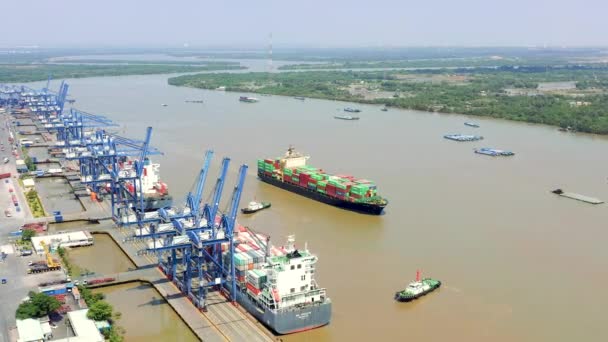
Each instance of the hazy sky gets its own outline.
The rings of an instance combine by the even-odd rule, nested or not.
[[[252,0],[248,1],[228,0],[207,1],[203,0],[0,0],[1,47],[23,45],[86,47],[97,46],[146,46],[153,47],[180,46],[187,42],[192,46],[263,46],[268,44],[268,34],[272,32],[274,45],[312,46],[347,46],[476,45],[510,46],[541,45],[546,44],[555,46],[608,45],[608,0],[502,0],[430,0],[410,1],[370,0],[366,1],[350,0]]]

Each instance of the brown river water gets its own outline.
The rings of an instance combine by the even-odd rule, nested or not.
[[[109,116],[121,125],[120,133],[142,139],[146,125],[154,126],[152,143],[166,154],[152,158],[161,164],[161,175],[179,204],[191,187],[202,163],[205,148],[217,152],[204,197],[212,188],[222,156],[232,157],[229,183],[225,188],[224,203],[234,183],[238,165],[246,162],[250,166],[241,205],[254,198],[272,202],[272,208],[248,217],[239,217],[240,222],[273,237],[274,244],[282,244],[287,234],[295,234],[300,247],[307,241],[310,250],[319,256],[317,279],[333,299],[333,314],[330,326],[282,338],[286,341],[348,341],[421,339],[427,341],[608,341],[608,329],[603,308],[608,307],[608,296],[604,288],[608,281],[607,212],[605,204],[596,206],[556,196],[549,191],[558,188],[608,200],[607,138],[591,135],[562,133],[551,127],[489,119],[392,109],[381,113],[380,107],[310,99],[301,101],[288,97],[252,95],[261,99],[256,104],[239,103],[239,94],[167,86],[165,76],[133,76],[83,79],[68,81],[78,109]],[[348,173],[377,182],[380,192],[391,201],[383,216],[369,216],[343,211],[261,183],[255,178],[256,158],[280,156],[290,143],[311,156],[309,164],[336,173]],[[444,282],[440,290],[412,303],[394,303],[393,294],[413,280],[417,269]],[[515,157],[497,158],[473,154],[474,147],[491,147],[515,151]],[[485,136],[481,142],[459,143],[441,138],[448,133],[473,133]],[[132,291],[127,286],[107,295],[116,306],[130,303]],[[361,120],[353,122],[332,119],[347,106],[359,107]],[[123,306],[123,315],[140,315],[140,305]],[[164,320],[164,313],[149,312],[151,321]],[[477,121],[482,128],[465,127],[464,121]],[[204,99],[203,105],[183,102],[193,99]],[[160,335],[171,336],[170,328]]]

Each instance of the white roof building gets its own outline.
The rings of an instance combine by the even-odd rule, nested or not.
[[[31,240],[36,253],[40,254],[44,253],[44,250],[40,243],[42,240],[48,246],[52,249],[59,247],[57,246],[66,247],[74,247],[92,245],[93,243],[93,239],[92,235],[88,232],[84,231],[72,231],[49,235],[34,236]]]
[[[72,311],[67,313],[68,319],[71,325],[73,331],[76,336],[58,340],[53,340],[53,342],[104,342],[104,337],[99,331],[94,321],[86,317],[88,309],[84,309],[80,310]]]
[[[51,330],[50,326],[48,322],[42,323],[39,320],[30,318],[30,319],[21,320],[17,320],[16,323],[19,336],[18,342],[40,342],[45,341],[45,338],[51,336]]]
[[[25,188],[33,188],[35,186],[35,182],[33,178],[25,178],[27,179],[23,179],[23,181],[22,181]]]

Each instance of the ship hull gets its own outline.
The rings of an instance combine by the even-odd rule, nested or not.
[[[374,204],[349,202],[350,201],[343,200],[325,195],[316,191],[301,187],[297,185],[286,182],[280,181],[272,177],[267,175],[262,172],[258,172],[258,177],[263,181],[281,188],[288,191],[296,193],[309,198],[315,200],[338,207],[345,209],[368,214],[376,215],[380,215],[386,206]]]
[[[173,197],[169,195],[167,195],[160,197],[154,196],[144,197],[145,212],[146,211],[155,211],[161,208],[164,208],[171,207],[173,203]]]
[[[441,286],[441,282],[438,283],[438,284],[432,287],[427,290],[420,293],[416,295],[410,296],[404,297],[406,296],[401,296],[399,292],[398,291],[395,295],[395,300],[399,301],[400,302],[409,302],[419,298],[428,294],[439,288]]]
[[[237,291],[237,302],[259,321],[276,333],[280,335],[295,333],[320,327],[329,324],[331,316],[331,302],[327,302],[301,308],[296,308],[282,312],[275,312],[261,308],[255,304],[254,300],[245,293]]]

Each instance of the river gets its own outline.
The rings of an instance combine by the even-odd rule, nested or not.
[[[605,205],[594,206],[555,196],[549,191],[559,188],[608,200],[606,180],[608,139],[599,136],[563,133],[552,127],[490,119],[392,109],[385,113],[377,106],[275,96],[259,96],[260,103],[250,104],[238,102],[239,94],[168,86],[164,75],[69,79],[71,96],[80,110],[106,115],[122,125],[118,130],[131,138],[142,138],[146,125],[154,126],[152,143],[166,154],[152,158],[162,164],[161,175],[178,201],[192,186],[201,165],[205,149],[214,148],[216,155],[206,194],[212,187],[222,156],[232,157],[229,183],[225,188],[224,203],[235,181],[238,164],[247,163],[250,167],[241,205],[253,198],[272,202],[272,209],[247,217],[239,217],[241,223],[271,235],[275,244],[282,244],[287,234],[295,234],[300,247],[307,241],[310,250],[319,256],[317,279],[333,300],[333,314],[330,326],[282,338],[286,341],[345,341],[422,339],[428,341],[537,341],[608,340],[603,309],[608,303],[604,288],[608,281],[607,212]],[[377,182],[380,192],[390,200],[384,216],[365,216],[331,207],[259,182],[255,176],[256,158],[280,156],[290,144],[312,156],[309,163],[335,173],[348,173]],[[392,294],[413,279],[417,270],[443,281],[444,286],[438,291],[410,304],[394,303]],[[516,156],[502,159],[473,154],[473,148],[485,146],[513,150]],[[446,133],[477,133],[486,138],[478,143],[458,143],[441,138]],[[361,108],[360,121],[352,122],[332,119],[346,105]],[[464,127],[463,121],[476,120],[482,128]],[[186,99],[204,99],[204,104],[184,103]],[[139,308],[119,308],[125,315]]]

